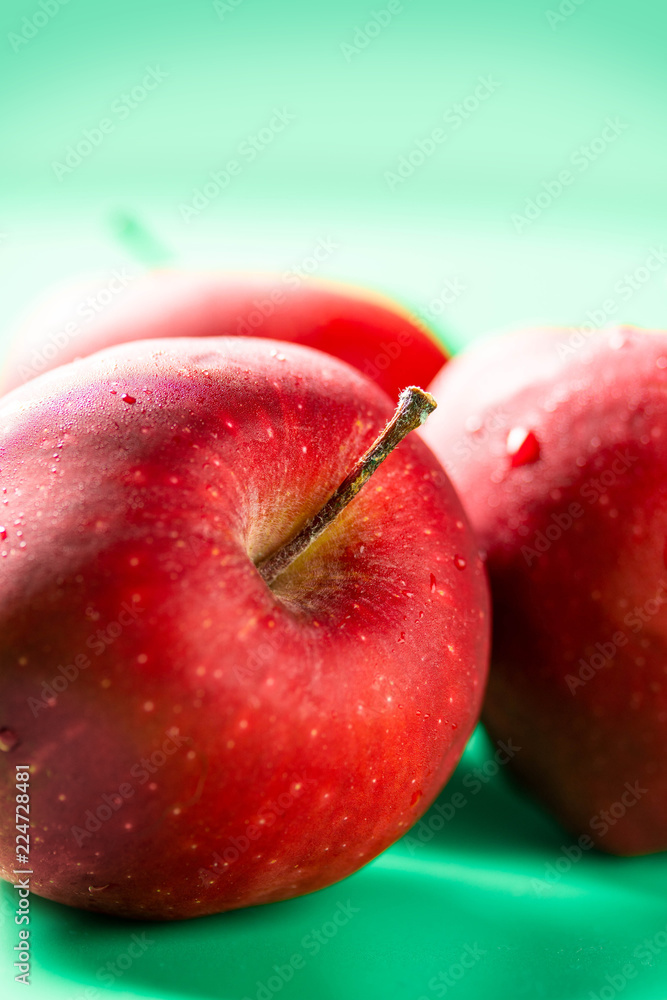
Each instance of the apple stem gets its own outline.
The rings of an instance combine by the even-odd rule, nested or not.
[[[358,493],[375,471],[407,434],[421,425],[437,405],[433,397],[427,392],[415,386],[409,386],[401,392],[395,413],[372,445],[361,457],[320,511],[311,518],[290,541],[257,564],[258,572],[269,586],[319,537]]]

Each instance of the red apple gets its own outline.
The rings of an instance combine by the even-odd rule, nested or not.
[[[609,852],[631,855],[667,849],[667,476],[667,333],[616,327],[587,336],[567,329],[533,330],[480,345],[452,362],[431,387],[440,405],[424,434],[454,480],[486,556],[493,599],[494,631],[492,665],[483,718],[491,734],[510,735],[523,748],[512,761],[518,775],[573,833]]]
[[[77,280],[50,294],[20,324],[13,337],[14,344],[0,381],[1,394],[56,366],[117,344],[138,340],[172,337],[251,336],[283,340],[320,349],[353,365],[379,384],[394,400],[401,389],[408,384],[427,385],[446,361],[446,351],[424,324],[388,298],[354,287],[325,281],[273,275],[159,270],[135,278],[123,268],[108,276]]]
[[[0,810],[0,864],[3,877],[15,881],[14,768],[30,765],[32,891],[89,910],[147,919],[184,918],[278,900],[317,890],[351,874],[402,835],[427,809],[452,771],[478,716],[486,672],[488,620],[485,573],[460,503],[441,467],[417,434],[406,439],[343,512],[270,586],[258,571],[322,506],[392,414],[386,394],[350,366],[312,349],[252,338],[137,342],[60,367],[5,396],[0,405],[3,527],[0,531]]]

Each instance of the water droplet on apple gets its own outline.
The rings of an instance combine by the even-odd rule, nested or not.
[[[437,583],[436,578],[432,572],[430,575],[430,589],[433,594],[436,590]]]
[[[405,633],[403,632],[401,632],[398,640],[396,640],[400,643],[405,643]]]
[[[5,540],[7,537],[7,532],[4,526],[0,526],[0,540]]]
[[[16,748],[19,744],[19,740],[17,734],[12,730],[8,728],[0,728],[0,751],[8,752]]]
[[[454,556],[454,561],[455,567],[459,570],[464,570],[467,566],[467,561],[462,557],[458,555]]]
[[[136,398],[125,392],[121,397],[122,401],[129,405],[136,404]]]
[[[506,447],[507,453],[511,460],[511,464],[513,468],[536,462],[540,456],[540,444],[534,432],[524,427],[514,427],[508,432]]]
[[[423,796],[423,792],[419,789],[414,791],[411,798],[410,805],[415,806]]]
[[[109,888],[109,884],[106,884],[102,886],[89,886],[88,889],[89,893],[93,894],[104,890]]]

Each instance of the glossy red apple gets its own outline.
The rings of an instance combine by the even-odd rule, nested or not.
[[[425,429],[426,438],[452,475],[486,556],[493,598],[494,632],[492,666],[483,718],[492,735],[510,736],[523,748],[512,761],[517,773],[570,831],[607,851],[627,855],[667,850],[667,333],[615,327],[588,336],[568,329],[531,330],[483,344],[454,360],[431,387],[440,406]]]
[[[251,336],[284,340],[320,349],[353,365],[382,387],[394,400],[401,389],[410,384],[427,385],[446,361],[446,351],[426,325],[389,298],[347,285],[325,281],[299,278],[295,275],[245,274],[159,270],[135,277],[123,267],[109,275],[74,281],[47,295],[14,331],[12,351],[0,377],[0,392],[5,392],[54,367],[113,345],[138,340],[172,337]]]
[[[189,917],[278,900],[319,889],[351,874],[403,834],[426,810],[455,766],[477,719],[485,680],[488,637],[486,580],[465,515],[442,469],[418,435],[407,437],[333,523],[269,587],[258,571],[321,507],[382,428],[393,408],[383,392],[352,368],[318,351],[277,342],[234,338],[137,342],[59,368],[6,395],[0,405],[3,527],[0,531],[0,856],[3,877],[15,881],[14,768],[30,764],[32,891],[81,908],[146,919]]]

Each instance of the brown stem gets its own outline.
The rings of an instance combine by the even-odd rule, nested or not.
[[[408,433],[422,424],[437,405],[433,397],[427,392],[415,386],[411,386],[401,391],[397,408],[393,416],[376,440],[358,461],[326,503],[291,540],[259,563],[256,568],[267,584],[271,585],[279,575],[319,537],[358,493],[379,466]]]

